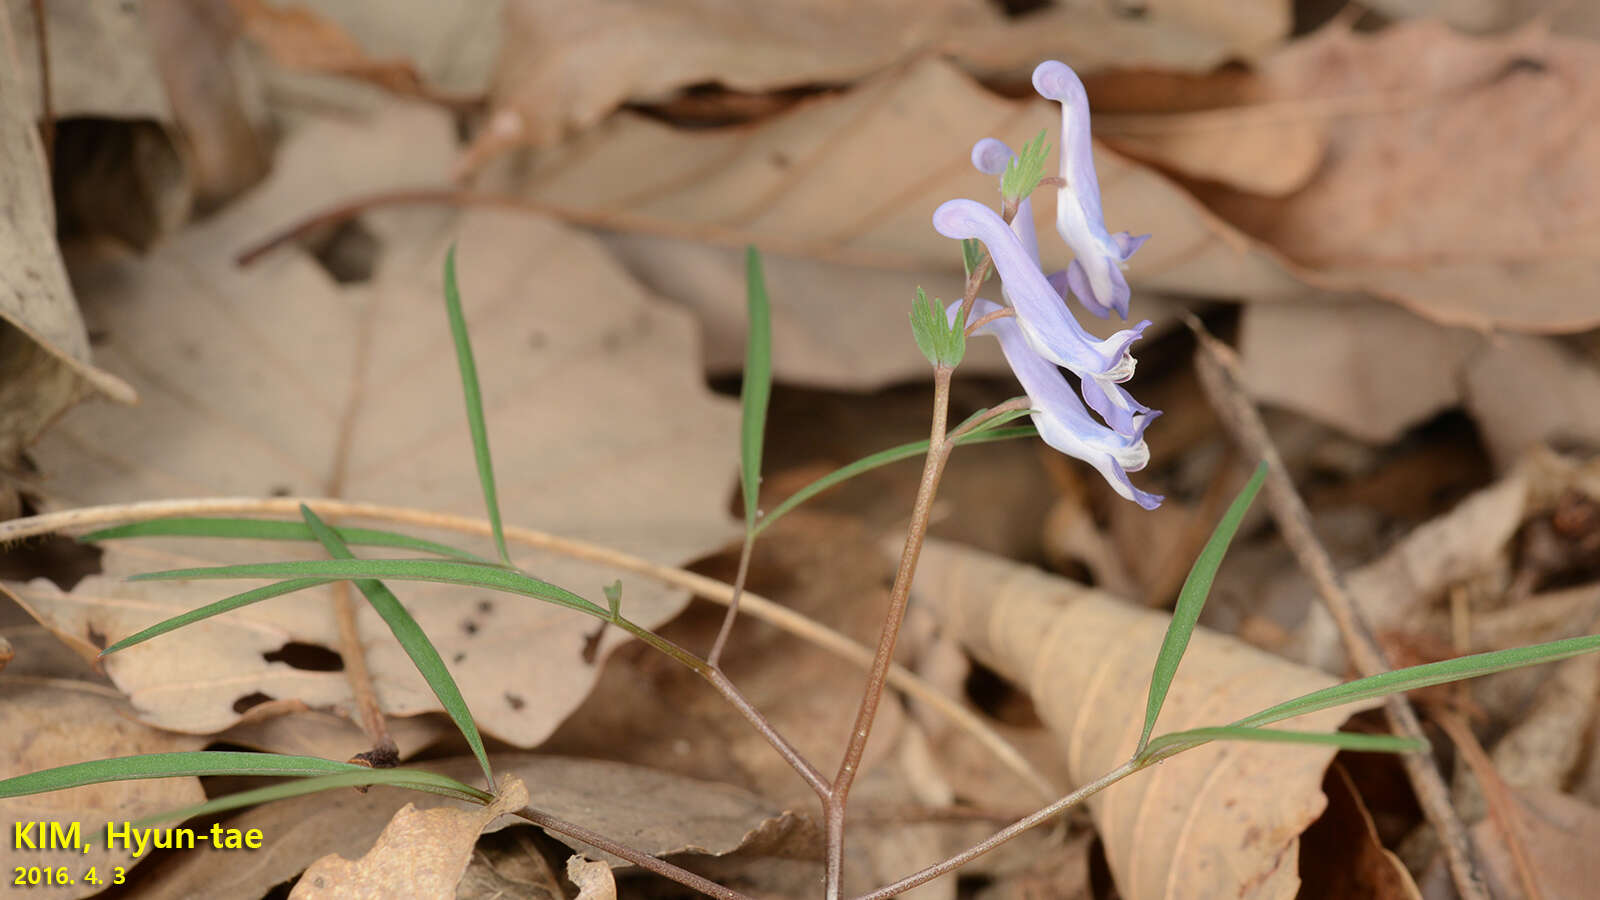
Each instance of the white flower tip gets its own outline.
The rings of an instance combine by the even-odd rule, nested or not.
[[[1002,141],[992,138],[983,138],[972,147],[971,158],[972,166],[985,175],[1000,175],[1004,173],[1010,161],[1015,155],[1012,149]]]
[[[1034,71],[1032,81],[1036,91],[1047,99],[1070,104],[1080,102],[1086,107],[1087,103],[1086,91],[1080,79],[1070,67],[1060,61],[1048,60],[1039,65]]]
[[[964,198],[957,198],[945,202],[936,209],[932,218],[933,227],[943,236],[954,239],[979,238],[984,232],[977,217],[977,211],[988,212],[1000,221],[998,216],[976,201]]]

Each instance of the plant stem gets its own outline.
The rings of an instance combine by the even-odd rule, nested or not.
[[[730,637],[746,582],[755,539],[754,522],[747,524],[736,575],[731,596],[728,602],[722,624],[706,660],[711,667],[719,669],[721,655]]]
[[[1279,530],[1334,620],[1355,669],[1365,677],[1392,669],[1363,614],[1348,593],[1328,553],[1312,527],[1309,514],[1253,401],[1244,387],[1234,352],[1210,335],[1196,317],[1187,322],[1199,341],[1195,359],[1202,386],[1229,435],[1251,456],[1270,464],[1263,496]],[[1478,869],[1468,830],[1453,806],[1450,790],[1432,756],[1410,752],[1400,758],[1427,821],[1435,828],[1456,892],[1465,900],[1490,900],[1491,895]],[[1385,697],[1385,710],[1392,729],[1401,736],[1425,740],[1416,712],[1404,694]]]
[[[673,864],[614,841],[598,833],[548,814],[529,806],[511,813],[536,825],[570,837],[719,900],[752,900],[748,896],[723,886]]]
[[[906,877],[889,885],[858,896],[853,900],[884,900],[911,889],[952,871],[1025,832],[1047,821],[1098,792],[1149,765],[1151,760],[1130,759],[1130,760],[1108,773],[948,859]]]
[[[351,582],[343,581],[330,585],[334,598],[335,613],[340,639],[339,647],[355,706],[355,718],[370,742],[372,751],[382,758],[399,759],[398,747],[387,729],[386,718],[376,694],[370,670],[367,664],[366,651],[360,637],[355,604],[351,596]]]
[[[722,695],[726,701],[742,714],[768,742],[801,776],[826,804],[832,788],[819,770],[806,760],[744,696],[720,668],[712,667],[701,673]]]
[[[320,497],[257,498],[253,497],[173,499],[70,509],[0,522],[0,548],[32,536],[174,516],[197,515],[296,515],[302,502],[325,516],[347,516],[444,530],[484,537],[493,535],[487,520],[411,508]],[[506,539],[528,548],[542,550],[628,572],[725,604],[731,599],[731,585],[684,569],[662,565],[601,545],[516,526],[505,527]],[[1047,798],[1060,793],[1010,743],[979,716],[900,665],[891,667],[888,683],[942,715],[987,747],[1005,766]],[[748,613],[840,657],[864,670],[870,667],[873,652],[844,635],[768,599],[746,591],[741,605]]]
[[[949,445],[946,433],[952,368],[935,367],[934,380],[934,404],[929,447],[901,558],[890,597],[888,610],[866,686],[842,761],[825,801],[825,817],[827,841],[826,888],[829,900],[838,900],[842,889],[843,840],[846,802],[860,765],[882,695],[900,628],[908,605],[910,589],[926,534],[935,494],[949,455]],[[984,264],[974,271],[980,284]]]
[[[713,665],[673,642],[654,633],[619,615],[607,619],[632,635],[689,668],[710,683],[726,701],[745,717],[779,754],[826,803],[830,786],[818,769],[802,756],[798,751],[742,693],[719,667]]]

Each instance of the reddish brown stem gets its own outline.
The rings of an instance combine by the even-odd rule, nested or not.
[[[530,807],[522,808],[512,814],[539,826],[570,837],[719,900],[752,900],[752,898],[675,865],[612,840],[596,832]]]

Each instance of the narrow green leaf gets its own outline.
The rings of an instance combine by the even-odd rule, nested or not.
[[[1024,145],[1015,157],[1011,159],[1002,177],[1002,195],[1009,201],[1018,201],[1029,196],[1037,187],[1042,177],[1051,147],[1044,141],[1049,130],[1041,130],[1034,140]]]
[[[982,262],[986,257],[986,253],[980,241],[974,238],[966,238],[961,241],[965,274],[970,278],[971,274]],[[993,266],[985,274],[985,282],[993,274]]]
[[[462,381],[465,405],[479,477],[484,495],[487,513],[500,559],[507,564],[511,564],[504,536],[483,408],[480,386],[459,292],[456,272],[455,248],[452,244],[446,256],[444,270],[445,302]]]
[[[1142,752],[1149,741],[1155,725],[1212,585],[1216,573],[1242,520],[1260,489],[1268,471],[1267,463],[1262,462],[1221,519],[1195,561],[1181,590],[1154,666],[1147,701],[1147,708],[1142,732],[1135,753]]]
[[[172,617],[115,642],[100,652],[99,656],[103,657],[139,644],[158,636],[205,619],[267,599],[327,584],[336,579],[318,578],[295,578],[243,592],[205,606]]]
[[[747,534],[753,534],[757,520],[764,434],[771,389],[771,327],[769,302],[760,254],[753,245],[747,247],[746,259],[748,324],[745,362],[741,392],[741,476]]]
[[[1162,735],[1149,742],[1141,755],[1149,759],[1160,759],[1214,741],[1240,741],[1329,745],[1353,751],[1399,753],[1424,752],[1430,747],[1426,741],[1387,735],[1364,734],[1348,732],[1310,732],[1230,726],[1219,726],[1193,729]]]
[[[375,610],[384,620],[468,743],[483,769],[487,784],[493,789],[494,780],[483,742],[467,704],[457,685],[428,636],[391,591],[380,581],[373,579],[355,579],[354,583]],[[353,555],[338,535],[303,503],[300,508],[306,523],[331,556],[340,559],[354,559]]]
[[[198,805],[167,811],[142,818],[130,824],[143,827],[162,822],[181,821],[200,816],[333,789],[377,785],[386,785],[435,794],[482,805],[492,802],[494,796],[437,773],[411,769],[373,769],[357,766],[355,771],[317,776],[220,797]]]
[[[608,618],[603,608],[567,590],[500,566],[452,560],[420,559],[359,559],[355,560],[309,560],[243,564],[162,571],[133,575],[129,581],[255,578],[316,578],[334,580],[350,580],[362,578],[431,582],[472,586],[525,595],[575,609],[598,618]]]
[[[984,421],[964,436],[977,435],[997,428],[1010,422],[1031,414],[1032,410],[1024,408],[1005,411]],[[953,431],[958,431],[963,428],[969,423],[989,413],[989,408],[983,408],[974,413],[957,426]],[[958,438],[958,443],[962,442]]]
[[[1234,723],[1241,726],[1259,726],[1324,709],[1388,695],[1568,658],[1600,650],[1600,633],[1523,647],[1488,652],[1400,669],[1360,679],[1313,692],[1268,708]]]
[[[293,522],[225,517],[175,517],[127,524],[94,531],[77,538],[81,542],[96,542],[122,538],[175,536],[213,538],[300,541],[314,541],[311,530],[302,522]],[[379,546],[404,549],[477,562],[489,562],[474,554],[448,545],[415,538],[401,533],[368,528],[338,527],[336,531],[346,544],[354,546]]]
[[[864,457],[810,483],[783,501],[761,519],[754,531],[756,537],[783,516],[811,498],[836,485],[871,470],[896,462],[925,454],[929,445],[927,439],[901,445]],[[979,431],[963,435],[955,443],[962,445],[1037,436],[1036,428],[1030,425]]]
[[[372,771],[362,766],[313,757],[230,751],[196,751],[146,754],[90,761],[56,767],[0,780],[0,799],[36,794],[113,781],[188,776],[314,776],[355,771]]]
[[[923,289],[919,285],[910,314],[910,320],[914,339],[919,349],[931,366],[940,365],[940,326],[932,310],[932,305]]]

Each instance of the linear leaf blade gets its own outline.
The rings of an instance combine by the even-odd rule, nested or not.
[[[79,542],[97,542],[115,539],[168,536],[293,541],[314,541],[313,535],[305,523],[230,517],[174,517],[126,524],[98,530],[78,537]],[[334,528],[347,545],[389,547],[478,562],[489,562],[481,557],[450,545],[419,539],[400,533],[377,529],[339,526]]]
[[[334,579],[316,578],[294,578],[240,593],[164,620],[115,642],[100,652],[99,656],[103,657],[139,644],[187,625],[267,599],[327,584]]]
[[[1261,487],[1268,471],[1267,463],[1262,462],[1221,519],[1196,559],[1182,587],[1155,663],[1147,698],[1147,708],[1142,732],[1135,753],[1142,752],[1148,743],[1172,683],[1197,623],[1215,577],[1240,524]]]
[[[357,579],[353,582],[388,626],[468,743],[482,768],[487,782],[492,790],[494,780],[483,742],[469,708],[456,683],[430,639],[393,593],[381,581],[374,579]],[[351,559],[353,555],[337,534],[303,503],[301,509],[307,524],[330,555],[336,558]]]
[[[373,769],[357,766],[357,770],[316,776],[224,796],[193,806],[166,811],[142,818],[130,824],[141,827],[161,822],[178,821],[229,810],[333,789],[374,785],[387,785],[436,794],[482,805],[492,801],[494,796],[437,773],[411,769]]]
[[[1160,759],[1211,741],[1240,741],[1302,744],[1332,746],[1352,751],[1398,753],[1425,752],[1429,746],[1426,741],[1389,735],[1366,734],[1350,732],[1313,732],[1233,726],[1218,726],[1193,729],[1163,735],[1149,742],[1141,754],[1150,759]]]
[[[362,766],[314,757],[231,751],[189,751],[146,754],[90,761],[65,765],[0,780],[0,799],[36,794],[113,781],[188,776],[248,775],[305,777],[359,770],[371,771]]]
[[[1487,652],[1395,670],[1315,691],[1266,709],[1232,723],[1243,726],[1259,726],[1324,709],[1445,683],[1463,680],[1527,666],[1557,661],[1600,650],[1600,633],[1522,647]]]
[[[771,328],[770,307],[760,254],[754,246],[748,246],[746,254],[747,296],[747,342],[741,394],[741,477],[747,533],[753,533],[757,519],[765,427],[771,391]]]
[[[445,302],[463,387],[464,401],[479,478],[499,558],[509,566],[510,558],[504,536],[483,408],[481,389],[473,352],[461,303],[456,271],[455,248],[452,244],[447,253],[444,266]]]
[[[896,462],[923,455],[930,445],[926,439],[896,446],[870,455],[838,469],[810,483],[787,498],[762,517],[753,532],[757,537],[784,515],[810,499],[834,486],[871,470]],[[955,442],[960,445],[982,443],[1016,438],[1037,436],[1037,430],[1031,425],[1007,428],[983,429],[963,435]]]
[[[598,618],[608,618],[605,609],[567,590],[502,566],[453,560],[423,559],[331,559],[268,562],[158,571],[131,576],[130,581],[259,578],[318,578],[336,580],[367,578],[431,582],[479,587],[525,595],[575,609]]]

